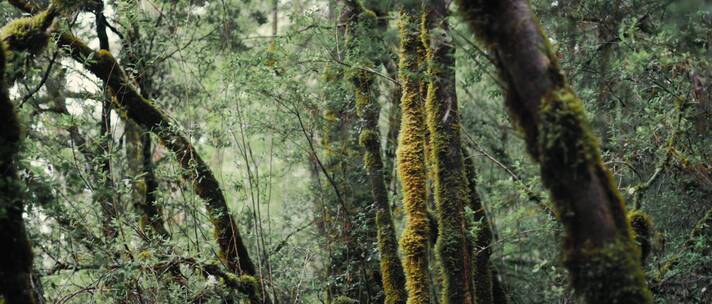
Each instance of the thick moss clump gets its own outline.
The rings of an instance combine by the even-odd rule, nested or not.
[[[636,243],[639,245],[641,254],[641,265],[644,265],[647,258],[651,252],[652,242],[653,223],[651,217],[646,213],[639,210],[635,210],[628,213],[628,220],[632,229]]]
[[[646,282],[643,274],[630,271],[639,267],[639,261],[630,257],[630,252],[638,252],[638,248],[625,237],[621,237],[620,239],[609,243],[602,247],[595,246],[585,247],[575,252],[569,252],[566,257],[565,262],[572,275],[572,283],[578,295],[588,303],[652,303],[651,293],[642,288],[630,288],[630,286],[640,286]]]
[[[9,50],[20,52],[26,51],[33,54],[37,54],[44,50],[48,43],[49,39],[49,35],[48,30],[56,16],[56,11],[51,8],[32,16],[21,18],[14,20],[0,30],[0,37],[7,45]]]
[[[418,52],[420,42],[418,34],[418,24],[415,12],[408,10],[403,10],[400,14],[399,26],[400,30],[400,68],[399,75],[402,89],[401,106],[402,119],[397,152],[399,175],[401,179],[403,194],[403,203],[407,216],[406,226],[401,238],[401,247],[403,251],[403,265],[406,277],[406,288],[408,295],[407,303],[412,304],[430,303],[430,291],[428,279],[428,242],[430,231],[426,201],[426,175],[424,149],[425,131],[423,108],[419,93]]]

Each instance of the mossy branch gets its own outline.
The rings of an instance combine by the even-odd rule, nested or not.
[[[127,117],[158,136],[164,145],[174,152],[180,164],[184,170],[184,177],[191,182],[197,195],[205,200],[207,210],[214,227],[214,231],[220,250],[219,254],[221,259],[231,271],[241,274],[256,275],[256,269],[249,256],[245,243],[240,235],[239,230],[227,206],[223,193],[211,170],[198,154],[186,137],[179,133],[176,127],[165,114],[156,108],[153,101],[144,98],[131,84],[132,82],[113,56],[106,50],[94,51],[76,37],[68,33],[59,33],[57,43],[59,47],[68,50],[70,56],[82,65],[105,83],[112,93],[114,106],[125,113]],[[30,3],[17,0],[12,3],[28,12],[38,11]]]

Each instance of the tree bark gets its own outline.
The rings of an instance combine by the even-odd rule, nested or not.
[[[5,85],[5,48],[4,43],[0,41],[0,238],[2,249],[0,253],[0,299],[7,303],[19,304],[34,303],[32,283],[32,269],[33,255],[27,235],[22,214],[24,210],[24,204],[21,198],[21,183],[17,175],[16,158],[19,148],[21,137],[20,125],[12,103],[9,99]]]
[[[438,226],[438,235],[435,247],[441,269],[442,290],[440,303],[473,303],[472,293],[471,252],[466,240],[464,214],[464,206],[469,200],[462,150],[458,104],[455,89],[455,69],[454,49],[449,29],[447,4],[443,1],[439,0],[430,2],[425,8],[422,18],[421,38],[426,52],[428,81],[425,103],[426,122],[429,131],[430,161],[429,167],[432,172],[433,190]]]
[[[381,154],[381,143],[378,122],[380,111],[380,106],[373,96],[374,74],[361,70],[353,71],[352,83],[354,87],[357,112],[362,124],[359,141],[364,150],[364,165],[368,175],[375,208],[378,248],[380,255],[380,268],[384,294],[384,304],[405,304],[407,296],[405,289],[405,279],[401,262],[398,255],[398,244],[391,214],[387,188],[384,178],[384,166]],[[377,32],[378,16],[373,12],[359,6],[353,28],[355,32],[354,39],[358,40],[359,47],[363,49],[367,55],[354,60],[363,62],[367,67],[374,67],[371,57],[378,55],[380,39],[381,35]]]
[[[460,1],[459,5],[466,21],[495,55],[500,74],[506,85],[506,103],[514,119],[524,131],[529,153],[541,164],[541,174],[545,185],[551,192],[559,217],[565,228],[564,257],[575,291],[589,303],[652,303],[652,298],[639,262],[640,253],[632,238],[631,230],[626,218],[623,200],[602,161],[597,142],[585,117],[582,104],[568,84],[534,15],[527,0],[486,1]]]
[[[474,215],[471,223],[477,227],[472,243],[473,259],[473,292],[477,304],[498,304],[502,302],[494,302],[494,282],[495,278],[490,259],[492,251],[491,245],[493,237],[490,224],[477,189],[477,173],[472,159],[465,148],[463,151],[464,164],[468,183],[469,200],[468,205],[471,209]]]

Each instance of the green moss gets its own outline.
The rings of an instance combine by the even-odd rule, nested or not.
[[[341,295],[343,296],[339,296],[332,301],[331,303],[334,304],[358,304],[359,302],[360,301]]]
[[[602,247],[595,246],[585,247],[576,252],[569,252],[565,260],[573,279],[572,283],[578,295],[585,299],[586,303],[652,303],[652,296],[648,290],[644,288],[645,280],[641,272],[629,271],[633,269],[639,269],[638,260],[629,258],[631,252],[637,252],[638,248],[624,237],[611,242]]]
[[[541,126],[539,140],[540,160],[542,164],[542,174],[545,181],[552,185],[564,182],[589,178],[588,165],[598,161],[598,150],[596,141],[587,125],[582,104],[569,88],[553,91],[551,96],[545,97],[540,107]],[[570,208],[566,206],[566,210],[560,210],[565,212]]]
[[[377,102],[370,96],[373,82],[373,74],[360,70],[353,73],[352,83],[355,91],[357,112],[362,122],[362,127],[359,137],[359,143],[364,149],[364,165],[369,176],[373,198],[376,208],[376,223],[378,247],[380,255],[380,268],[385,304],[402,304],[406,303],[405,279],[402,265],[398,256],[398,245],[390,209],[383,173],[383,164],[380,152],[381,147],[378,123],[380,108]]]
[[[0,30],[0,37],[7,45],[9,50],[20,52],[26,51],[33,54],[38,54],[47,46],[49,39],[48,29],[57,14],[52,10],[45,10],[33,16],[16,19],[8,24]]]
[[[644,265],[647,258],[651,251],[652,243],[653,223],[651,217],[646,213],[640,210],[635,210],[628,213],[628,220],[632,229],[636,243],[639,245],[641,254],[641,265]]]
[[[559,216],[563,222],[566,229],[565,261],[570,272],[574,289],[589,303],[650,303],[651,299],[640,264],[638,247],[634,244],[623,206],[623,202],[601,160],[598,145],[586,121],[581,101],[577,98],[569,88],[561,88],[554,91],[543,99],[540,109],[539,145],[541,168],[543,181],[552,192]],[[591,197],[601,196],[609,205],[602,205],[600,200]],[[594,223],[599,226],[589,228]],[[595,210],[585,208],[598,208]]]
[[[401,179],[403,194],[403,203],[407,216],[405,228],[400,241],[403,252],[403,266],[406,277],[406,289],[408,293],[407,303],[412,304],[430,303],[430,291],[428,279],[428,256],[427,251],[430,232],[426,201],[426,176],[424,152],[424,141],[425,137],[424,118],[419,94],[418,57],[418,50],[420,42],[418,37],[418,26],[415,15],[412,11],[403,10],[400,15],[399,24],[401,40],[399,74],[402,91],[401,102],[401,110],[402,116],[397,153],[399,175]]]
[[[437,11],[447,11],[433,6],[431,16],[424,12],[421,18],[421,40],[426,51],[428,83],[425,104],[426,122],[429,132],[429,168],[432,172],[434,196],[438,226],[438,235],[435,248],[441,269],[442,295],[441,303],[472,303],[471,269],[472,263],[471,251],[466,239],[464,207],[469,201],[469,195],[462,153],[458,103],[455,88],[454,61],[453,57],[454,49],[447,43],[449,32],[446,16],[438,16]]]
[[[477,190],[477,176],[475,166],[470,156],[464,148],[463,155],[467,177],[469,193],[469,206],[473,213],[472,222],[468,224],[473,233],[470,242],[472,250],[474,253],[473,274],[475,299],[477,300],[477,304],[483,304],[504,303],[502,302],[495,302],[495,283],[499,283],[492,281],[497,279],[492,271],[492,266],[490,260],[492,235],[490,225]]]

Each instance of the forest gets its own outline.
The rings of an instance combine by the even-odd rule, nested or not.
[[[712,0],[0,0],[0,304],[88,303],[405,304],[459,304],[580,303],[593,304],[712,303]]]

